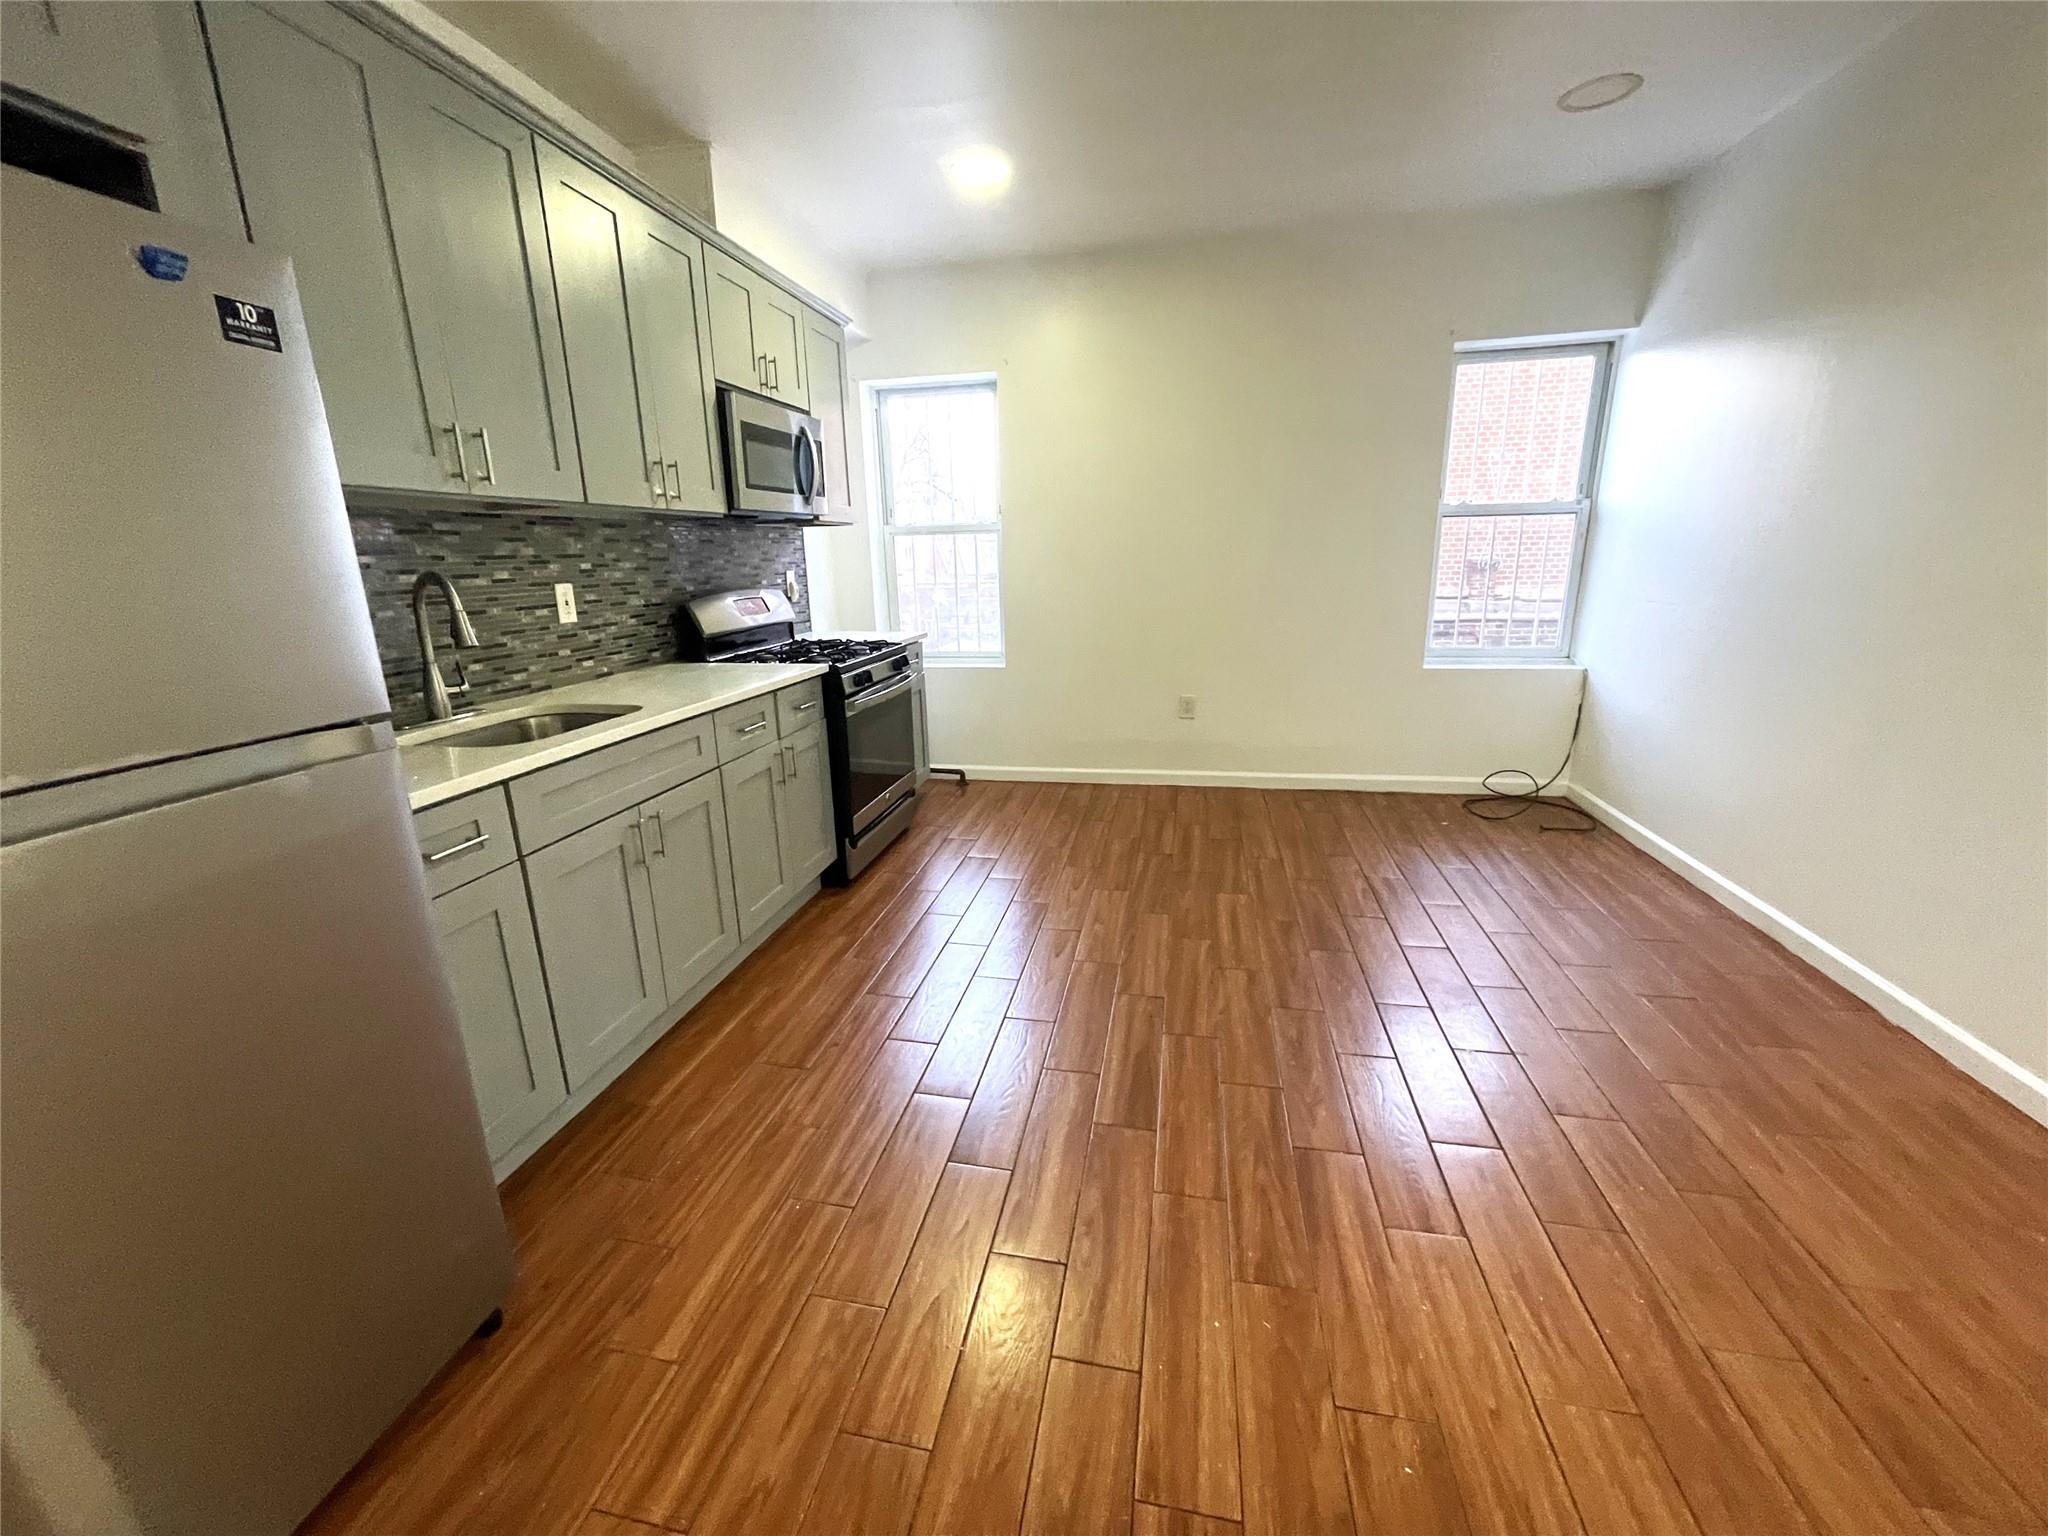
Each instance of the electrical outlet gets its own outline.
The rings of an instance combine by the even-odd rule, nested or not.
[[[1181,695],[1178,699],[1177,715],[1180,720],[1192,720],[1196,718],[1196,697],[1192,695]]]
[[[555,584],[554,590],[558,622],[563,625],[577,623],[577,610],[573,583],[562,582]]]

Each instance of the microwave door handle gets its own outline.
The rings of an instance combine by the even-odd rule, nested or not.
[[[798,426],[795,435],[795,475],[797,496],[803,503],[809,503],[816,496],[817,456],[808,429]]]

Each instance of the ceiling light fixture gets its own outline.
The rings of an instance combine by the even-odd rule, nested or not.
[[[942,158],[941,168],[954,193],[964,201],[975,203],[989,203],[1000,199],[1009,188],[1013,175],[1013,165],[1009,156],[1000,149],[986,145],[973,145],[955,151]]]
[[[1562,93],[1557,100],[1557,108],[1568,113],[1589,112],[1616,104],[1634,94],[1645,84],[1643,75],[1633,72],[1617,72],[1600,75],[1574,86]]]

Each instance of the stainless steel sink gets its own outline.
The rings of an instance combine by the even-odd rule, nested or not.
[[[640,706],[594,706],[576,710],[533,713],[500,718],[457,733],[436,737],[431,744],[454,749],[494,748],[539,741],[598,724],[635,712]]]

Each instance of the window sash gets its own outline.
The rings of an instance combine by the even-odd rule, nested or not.
[[[992,523],[961,524],[911,524],[896,522],[892,459],[889,442],[888,401],[896,396],[995,393],[994,378],[946,379],[874,386],[873,405],[877,454],[878,525],[886,530],[921,531],[939,531],[950,529],[990,531]],[[1000,440],[996,451],[1000,455]]]
[[[1564,357],[1587,356],[1594,358],[1594,376],[1590,387],[1588,412],[1581,441],[1575,483],[1576,495],[1556,508],[1561,511],[1579,502],[1590,502],[1592,482],[1602,438],[1613,343],[1608,341],[1564,345],[1523,347],[1508,345],[1461,348],[1454,353],[1452,380],[1452,407],[1454,411],[1457,373],[1461,366],[1510,361],[1530,361]],[[1452,451],[1451,412],[1447,410],[1444,449],[1440,470],[1440,510],[1446,513],[1508,512],[1519,509],[1514,504],[1443,503],[1441,489],[1449,484]]]
[[[1460,346],[1454,351],[1450,407],[1446,411],[1436,535],[1432,542],[1425,610],[1425,660],[1439,664],[1516,662],[1539,663],[1569,660],[1572,650],[1578,601],[1594,499],[1593,492],[1604,447],[1615,347],[1613,338],[1593,341],[1527,346],[1506,343],[1485,343]],[[1452,447],[1451,412],[1455,404],[1457,368],[1468,363],[1530,360],[1587,355],[1595,360],[1584,433],[1581,441],[1574,498],[1548,503],[1451,503],[1441,500],[1442,487],[1449,485]],[[1437,588],[1444,530],[1448,519],[1468,517],[1513,518],[1570,515],[1574,521],[1556,644],[1549,646],[1460,646],[1435,640]]]
[[[993,521],[969,524],[935,525],[883,525],[886,595],[891,628],[903,628],[903,611],[898,586],[897,540],[911,538],[993,535],[997,541],[995,569],[997,574],[996,643],[994,650],[940,650],[929,636],[921,645],[925,661],[1000,662],[1006,657],[1006,626],[1002,601],[1003,540],[1001,524]]]
[[[906,523],[895,520],[895,497],[889,437],[889,399],[899,395],[996,394],[996,380],[991,376],[939,378],[871,386],[876,456],[877,530],[880,546],[877,552],[882,569],[882,594],[891,628],[904,628],[902,595],[899,590],[897,544],[901,537],[995,536],[996,542],[996,644],[993,650],[949,650],[939,648],[929,636],[922,646],[925,661],[938,663],[999,664],[1005,660],[1007,631],[1002,576],[1005,561],[999,498],[996,518],[954,523]],[[1000,439],[995,449],[1000,463]]]

